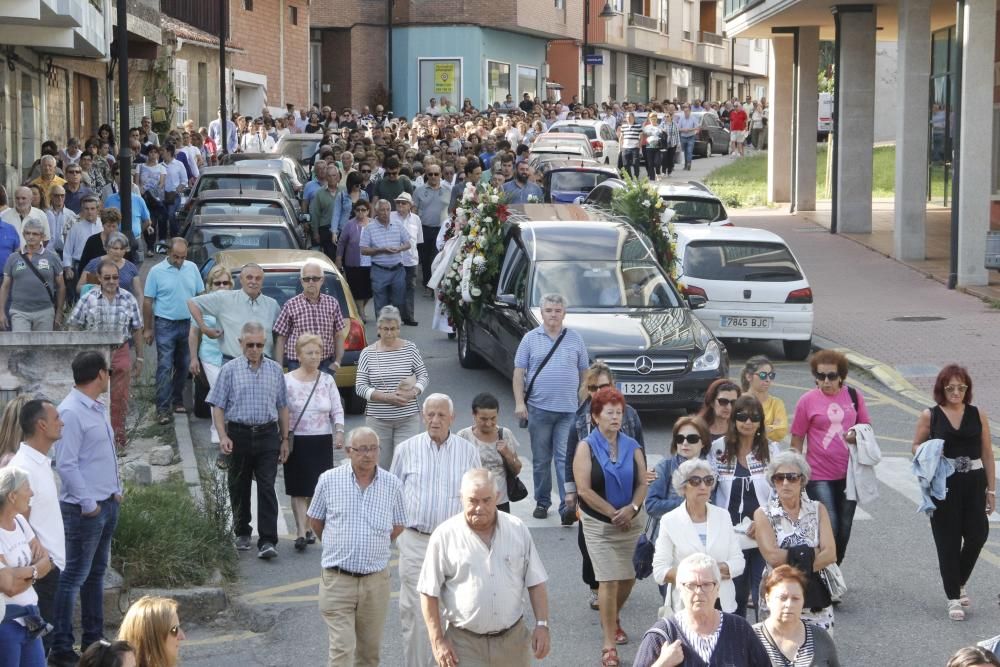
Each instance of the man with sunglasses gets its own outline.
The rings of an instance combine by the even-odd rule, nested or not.
[[[64,205],[74,213],[78,215],[80,212],[83,199],[94,192],[88,187],[84,186],[82,182],[83,176],[83,168],[78,164],[70,164],[65,171],[66,181],[62,186],[64,193]],[[51,189],[50,191],[49,201],[51,202]]]
[[[349,327],[336,298],[322,292],[325,279],[323,267],[315,260],[306,260],[300,271],[300,278],[303,292],[290,299],[283,305],[274,323],[273,330],[276,335],[274,359],[280,365],[285,364],[291,371],[299,367],[296,345],[300,336],[309,333],[319,335],[323,341],[323,358],[320,364],[320,369],[334,375],[341,366],[345,342]]]
[[[418,245],[419,259],[425,286],[430,280],[432,263],[437,253],[436,241],[441,225],[447,216],[448,207],[452,193],[450,184],[442,181],[443,166],[437,159],[431,158],[425,162],[425,183],[416,189],[413,195],[414,212],[420,216],[424,241]]]

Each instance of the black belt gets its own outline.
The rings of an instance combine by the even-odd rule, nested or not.
[[[335,566],[331,567],[325,568],[327,571],[349,576],[356,578],[362,578],[377,574],[382,571],[367,573],[358,573],[354,572]]]
[[[414,527],[409,527],[406,529],[416,532],[421,535],[430,537],[431,533],[422,531]]]
[[[154,320],[160,320],[168,322],[178,323],[185,322],[190,322],[190,318],[179,319],[175,320],[158,316],[154,316]]]
[[[520,617],[514,624],[502,630],[494,632],[484,633],[478,633],[456,626],[460,630],[467,633],[481,637],[494,638],[503,636],[520,625],[524,617]]]
[[[398,263],[392,266],[384,266],[376,263],[372,263],[372,268],[379,268],[388,271],[394,271],[403,267],[402,263]]]
[[[235,422],[227,422],[227,429],[232,429],[244,431],[248,431],[251,433],[258,433],[268,431],[277,428],[277,421],[273,421],[264,424],[254,425]]]

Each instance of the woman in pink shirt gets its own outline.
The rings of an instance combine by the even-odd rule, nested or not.
[[[822,502],[828,511],[834,532],[838,565],[843,561],[850,535],[857,503],[846,498],[846,479],[849,460],[848,443],[855,444],[854,426],[859,423],[871,423],[862,395],[854,389],[845,385],[849,363],[844,355],[833,350],[822,350],[811,356],[810,366],[818,387],[803,395],[797,403],[791,428],[792,437],[791,446],[801,453],[805,444],[805,456],[813,472],[805,490],[810,498]]]

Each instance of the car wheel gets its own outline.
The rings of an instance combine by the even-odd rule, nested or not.
[[[706,143],[705,153],[705,157],[708,158],[712,156],[714,151],[713,149],[713,145],[711,140],[707,140]]]
[[[809,355],[811,351],[811,339],[806,340],[787,340],[783,341],[783,348],[786,359],[796,361],[801,361],[806,359]]]
[[[346,413],[351,414],[363,414],[366,409],[366,403],[365,399],[357,395],[353,388],[347,388],[341,395],[344,408]]]
[[[468,369],[480,369],[486,367],[485,359],[479,354],[472,350],[468,328],[469,328],[469,321],[464,321],[457,334],[458,346],[458,354],[461,367]]]

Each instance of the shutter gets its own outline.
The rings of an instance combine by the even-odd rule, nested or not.
[[[649,70],[648,63],[648,58],[644,57],[629,55],[627,61],[627,70],[629,74],[642,77],[648,77]]]

